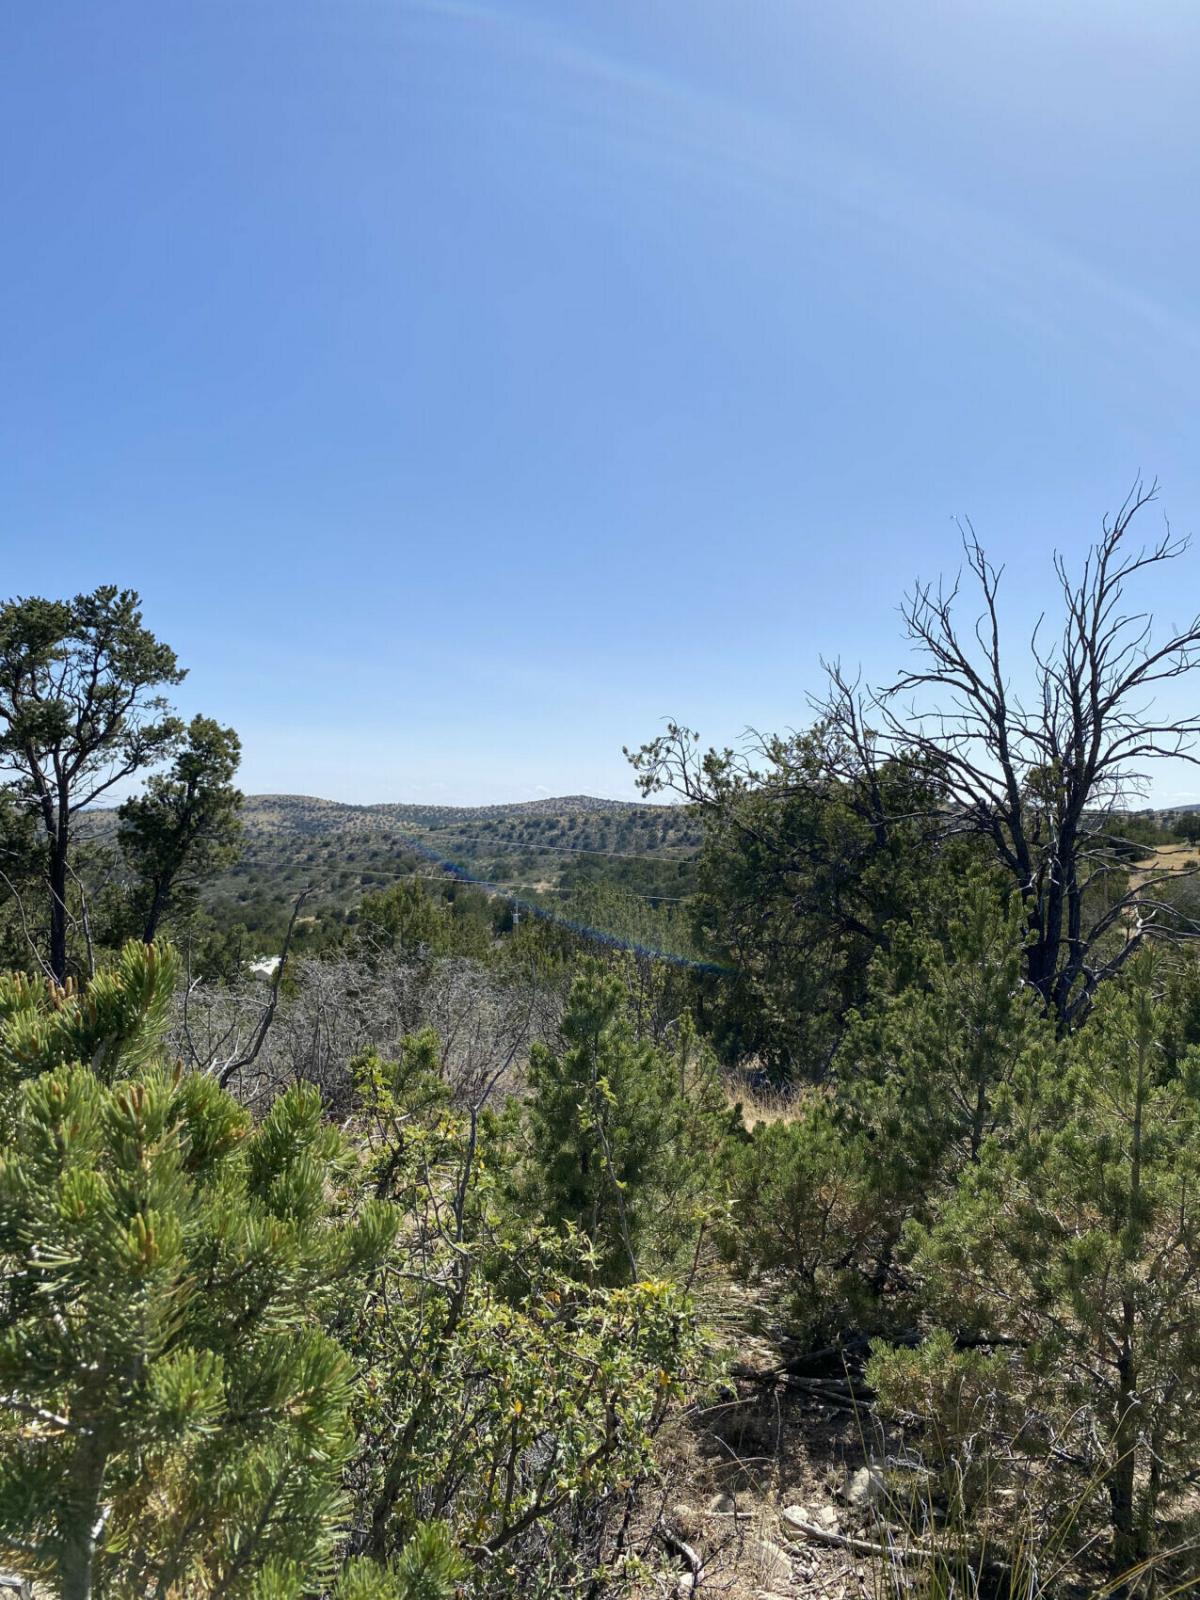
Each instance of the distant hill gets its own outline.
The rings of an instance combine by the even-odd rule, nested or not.
[[[263,795],[248,797],[244,811],[246,846],[241,860],[212,887],[212,908],[231,920],[246,919],[249,925],[274,922],[281,906],[306,886],[312,889],[310,908],[344,914],[364,894],[417,874],[445,878],[437,863],[453,863],[469,877],[536,897],[564,897],[584,882],[618,883],[637,892],[677,897],[692,892],[695,856],[701,839],[697,825],[681,808],[572,796],[476,807],[386,803],[358,806],[304,796]]]
[[[336,826],[351,815],[409,824],[441,826],[450,823],[470,824],[506,818],[618,815],[631,812],[663,813],[673,808],[580,795],[472,807],[388,802],[358,805],[307,796],[266,794],[246,797],[246,816],[302,831]]]
[[[467,877],[557,905],[588,883],[617,884],[640,895],[677,901],[694,892],[694,865],[701,838],[697,824],[682,808],[578,795],[475,807],[388,803],[353,805],[310,796],[270,794],[247,796],[243,815],[247,837],[241,859],[210,886],[205,899],[220,922],[242,922],[251,929],[276,930],[295,896],[304,888],[311,890],[307,909],[320,918],[345,916],[363,895],[417,875],[443,882],[454,876],[438,864],[451,862]],[[111,834],[116,824],[113,811],[96,811],[88,820],[97,835]]]

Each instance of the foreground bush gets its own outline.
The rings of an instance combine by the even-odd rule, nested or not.
[[[355,1402],[358,1448],[351,1475],[364,1547],[381,1561],[405,1549],[430,1518],[445,1522],[471,1566],[463,1592],[483,1596],[613,1595],[625,1591],[637,1574],[650,1529],[637,1521],[640,1491],[655,1477],[654,1436],[700,1365],[699,1336],[685,1295],[665,1281],[642,1280],[619,1288],[596,1284],[591,1246],[512,1210],[504,1169],[511,1157],[505,1124],[454,1110],[439,1073],[436,1040],[428,1035],[411,1038],[397,1063],[367,1055],[357,1064],[375,1191],[399,1217],[396,1245],[355,1308],[344,1335],[364,1378]]]
[[[132,946],[117,969],[82,997],[30,983],[9,986],[0,1053],[24,1080],[9,1093],[5,1110],[12,1144],[0,1162],[0,1380],[4,1418],[0,1439],[0,1547],[68,1600],[99,1594],[200,1593],[293,1595],[305,1592],[327,1569],[346,1511],[340,1476],[354,1445],[348,1422],[352,1368],[321,1323],[337,1284],[349,1284],[383,1253],[393,1223],[383,1208],[369,1206],[353,1224],[331,1212],[326,1173],[344,1154],[312,1091],[293,1090],[254,1131],[244,1110],[209,1079],[183,1076],[148,1059],[174,969],[169,957]]]
[[[1042,1510],[1043,1525],[1061,1519],[1065,1505],[1082,1528],[1097,1520],[1108,1525],[1114,1574],[1160,1556],[1165,1525],[1180,1512],[1179,1496],[1193,1482],[1200,1441],[1200,1298],[1200,1057],[1190,1052],[1176,1067],[1168,1047],[1176,1024],[1152,957],[1142,956],[1123,985],[1105,990],[1090,1021],[1069,1043],[1063,1070],[1048,1078],[1023,1064],[1012,1080],[1007,1133],[991,1137],[934,1225],[913,1230],[908,1248],[930,1315],[956,1334],[919,1351],[882,1353],[871,1369],[885,1407],[919,1417],[960,1480],[969,1484],[982,1465],[1006,1494]],[[992,1355],[955,1347],[979,1343]]]
[[[640,1490],[654,1476],[654,1435],[698,1363],[698,1335],[685,1296],[663,1281],[599,1287],[591,1245],[513,1207],[496,1174],[509,1154],[502,1125],[475,1106],[456,1111],[434,1034],[407,1039],[398,1062],[360,1058],[354,1142],[328,1126],[316,1090],[298,1086],[279,1097],[259,1125],[212,1079],[163,1064],[158,1044],[176,971],[170,951],[133,946],[83,994],[25,978],[0,979],[0,1109],[8,1139],[0,1176],[0,1553],[64,1600],[206,1594],[272,1600],[331,1594],[338,1600],[447,1600],[450,1595],[615,1595],[635,1580],[654,1525],[638,1519]]]

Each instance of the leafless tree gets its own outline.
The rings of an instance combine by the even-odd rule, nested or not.
[[[503,1093],[519,1074],[533,1041],[554,1038],[563,1002],[562,987],[531,974],[525,978],[468,958],[425,959],[387,954],[368,963],[353,955],[292,960],[288,981],[280,991],[253,980],[233,987],[195,983],[180,992],[171,1043],[193,1069],[216,1074],[238,1097],[261,1109],[292,1083],[316,1084],[332,1114],[348,1112],[354,1095],[349,1063],[359,1052],[372,1047],[388,1058],[398,1056],[404,1036],[432,1027],[440,1042],[443,1074],[458,1104],[470,1107],[484,1091]]]
[[[258,984],[239,991],[235,1005],[222,1007],[212,1004],[213,992],[202,992],[201,981],[192,977],[189,948],[184,984],[180,994],[175,1047],[193,1069],[215,1077],[223,1088],[252,1067],[259,1057],[274,1022],[299,914],[311,890],[305,888],[295,899],[283,943],[263,999]]]
[[[1200,716],[1162,717],[1155,712],[1155,692],[1200,667],[1200,616],[1156,640],[1151,614],[1130,607],[1128,592],[1133,580],[1182,556],[1190,543],[1166,530],[1152,544],[1135,544],[1131,528],[1157,494],[1157,486],[1137,482],[1115,516],[1106,520],[1078,575],[1072,577],[1061,554],[1052,558],[1062,614],[1054,632],[1040,619],[1028,648],[1014,660],[1003,645],[998,599],[1003,568],[993,566],[969,522],[962,527],[967,572],[981,599],[981,613],[964,629],[957,618],[963,578],[948,587],[917,583],[901,610],[917,663],[873,696],[865,710],[889,753],[917,763],[938,782],[946,831],[982,835],[1028,905],[1028,978],[1063,1024],[1069,1024],[1086,1009],[1098,985],[1119,970],[1150,935],[1192,933],[1159,892],[1178,872],[1152,871],[1137,885],[1130,881],[1128,850],[1114,830],[1114,817],[1145,800],[1149,767],[1163,757],[1194,761]],[[836,671],[829,708],[861,748],[864,707]],[[1032,686],[1024,698],[1014,683],[1013,671]]]

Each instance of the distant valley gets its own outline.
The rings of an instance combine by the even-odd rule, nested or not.
[[[288,908],[301,891],[309,890],[306,913],[319,921],[342,920],[364,895],[417,876],[440,882],[465,877],[550,906],[561,906],[589,885],[616,886],[651,903],[659,899],[674,904],[693,893],[700,829],[681,807],[618,801],[582,795],[473,807],[386,803],[359,806],[308,796],[269,794],[248,796],[243,811],[245,842],[240,859],[207,887],[204,900],[219,922],[241,924],[275,938]],[[115,812],[92,813],[92,828],[102,837],[115,827]]]

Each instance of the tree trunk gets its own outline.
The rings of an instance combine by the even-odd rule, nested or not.
[[[1137,1466],[1141,1429],[1141,1408],[1138,1396],[1139,1375],[1137,1353],[1138,1323],[1136,1303],[1127,1291],[1121,1303],[1120,1353],[1117,1362],[1118,1379],[1117,1416],[1114,1443],[1116,1454],[1109,1485],[1113,1533],[1113,1572],[1118,1579],[1143,1561],[1149,1553],[1149,1531],[1136,1515]],[[1131,1272],[1141,1252],[1141,1188],[1145,1105],[1150,1085],[1150,1046],[1144,1021],[1140,1019],[1129,1149],[1130,1165],[1127,1213],[1130,1223],[1122,1233],[1126,1270]]]
[[[94,1433],[79,1440],[71,1472],[72,1502],[61,1548],[60,1564],[61,1600],[94,1600],[95,1558],[105,1519],[101,1503],[108,1452],[104,1441]]]
[[[67,975],[67,894],[68,872],[68,837],[65,822],[60,821],[56,836],[49,843],[50,932],[49,964],[56,981],[63,985]]]
[[[155,885],[153,897],[147,916],[142,938],[142,942],[148,945],[154,940],[159,923],[166,906],[170,886],[160,881]]]
[[[1138,1408],[1136,1398],[1136,1372],[1132,1356],[1126,1353],[1119,1360],[1118,1419],[1114,1441],[1117,1458],[1112,1467],[1108,1485],[1113,1533],[1113,1573],[1117,1578],[1133,1569],[1145,1556],[1144,1541],[1135,1510],[1136,1474],[1138,1435]],[[1128,1308],[1128,1322],[1132,1324],[1132,1308]]]

